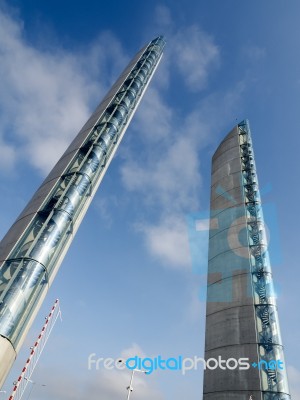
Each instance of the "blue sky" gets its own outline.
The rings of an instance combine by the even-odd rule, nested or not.
[[[0,183],[1,193],[0,234],[4,235],[17,216],[124,67],[143,45],[159,34],[164,34],[167,41],[164,57],[107,173],[37,318],[5,387],[9,392],[25,361],[29,347],[35,339],[56,297],[60,298],[64,321],[56,326],[34,376],[36,383],[31,399],[80,399],[84,397],[114,400],[125,398],[129,371],[87,371],[87,358],[91,352],[100,357],[116,357],[137,353],[152,356],[202,356],[204,344],[205,304],[201,300],[204,278],[192,272],[187,232],[186,215],[206,211],[209,205],[210,159],[220,140],[240,120],[249,117],[261,187],[272,187],[263,200],[276,205],[282,261],[274,266],[274,278],[279,288],[278,306],[292,395],[300,400],[299,333],[300,322],[297,308],[300,299],[298,257],[298,199],[300,194],[297,179],[300,141],[298,123],[300,92],[299,18],[300,4],[295,0],[133,1],[129,2],[69,1],[0,1],[0,83]],[[148,376],[137,376],[133,396],[142,400],[202,399],[202,370],[182,375],[174,371],[161,371]]]

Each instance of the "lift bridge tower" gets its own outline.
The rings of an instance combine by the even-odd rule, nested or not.
[[[0,388],[12,366],[18,352],[68,249],[127,128],[150,81],[161,59],[165,42],[163,37],[157,37],[143,48],[132,60],[55,166],[0,243]]]
[[[291,400],[284,360],[284,352],[280,329],[276,298],[273,282],[272,268],[268,248],[268,241],[261,200],[249,121],[245,120],[238,124],[227,134],[218,147],[212,159],[211,200],[210,204],[211,212],[209,236],[208,274],[207,291],[206,318],[205,360],[223,359],[228,361],[227,368],[204,369],[204,380],[203,400]],[[249,359],[249,368],[237,368],[236,360]]]

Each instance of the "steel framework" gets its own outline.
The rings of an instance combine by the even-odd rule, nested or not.
[[[268,366],[275,361],[284,361],[284,356],[277,309],[275,292],[273,286],[273,282],[271,266],[269,258],[267,238],[259,190],[250,130],[249,126],[249,122],[246,120],[238,124],[240,143],[240,148],[242,164],[242,173],[244,198],[247,216],[247,226],[249,242],[252,279],[252,287],[256,318],[257,333],[258,353],[261,360],[265,361]],[[260,368],[263,396],[263,400],[286,400],[290,399],[286,373],[286,370],[280,370],[277,368]]]
[[[0,387],[1,387],[31,324],[53,280],[78,228],[107,169],[149,83],[160,61],[165,43],[163,37],[157,37],[142,49],[133,59],[68,148],[9,231],[0,243]]]

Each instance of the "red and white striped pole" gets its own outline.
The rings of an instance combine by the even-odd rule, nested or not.
[[[35,343],[31,348],[30,354],[20,375],[15,383],[11,394],[9,400],[21,399],[24,392],[36,365],[43,350],[58,316],[61,316],[61,313],[59,305],[59,300],[57,299],[54,304],[52,308],[40,333]]]

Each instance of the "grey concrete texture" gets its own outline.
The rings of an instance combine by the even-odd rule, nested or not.
[[[254,318],[255,312],[252,304],[243,306],[227,308],[211,314],[207,315],[206,322],[206,330],[205,347],[207,352],[211,350],[226,346],[231,346],[233,343],[238,344],[253,344],[257,342],[256,335],[255,325],[249,323],[249,317]],[[226,335],[222,334],[226,331]]]
[[[237,368],[233,370],[231,369],[225,369],[223,370],[219,368],[213,370],[206,368],[205,373],[204,386],[203,393],[234,391],[243,391],[260,390],[260,382],[259,369],[251,367],[249,369],[241,370]],[[217,359],[220,357],[224,360],[245,358],[249,358],[251,362],[257,362],[257,344],[244,344],[242,345],[238,344],[234,345],[226,346],[205,352],[205,358],[207,361],[211,358]],[[234,364],[231,360],[229,365],[233,366]]]
[[[221,179],[227,176],[232,173],[239,172],[241,168],[241,162],[240,157],[236,157],[229,160],[228,163],[224,164],[214,171],[212,175],[212,186],[219,182]]]
[[[232,206],[241,199],[242,192],[241,192],[241,176],[240,171],[238,171],[229,175],[225,175],[222,177],[211,186],[211,202],[214,204],[215,199],[222,195],[223,200],[227,200],[226,206]],[[237,194],[239,195],[236,199],[230,191],[237,188],[240,190]],[[218,206],[214,207],[218,209]],[[229,193],[229,197],[228,194],[226,194]]]
[[[221,208],[214,210],[212,208],[210,215],[210,233],[209,237],[211,238],[218,234],[222,231],[231,227],[243,225],[246,226],[246,222],[245,215],[246,217],[245,207],[235,206],[236,207]]]
[[[268,255],[263,253],[267,248],[263,232],[262,212],[258,196],[254,196],[258,189],[250,135],[247,122],[241,128],[244,133],[240,137],[240,129],[237,125],[221,142],[213,157],[212,166],[211,203],[210,223],[206,323],[205,354],[206,363],[210,359],[230,360],[234,363],[241,358],[249,359],[250,369],[221,368],[218,364],[214,370],[207,368],[204,372],[204,391],[203,400],[222,400],[233,399],[252,400],[272,399],[290,399],[285,370],[276,370],[275,377],[270,369],[257,369],[258,360],[269,361],[284,360],[276,304],[270,267],[268,267]]]
[[[216,193],[212,194],[212,198],[211,205],[212,205],[214,210],[224,210],[224,208],[236,207],[241,206],[244,204],[244,198],[243,193],[241,190],[240,184],[234,187],[229,189],[225,192],[221,192],[221,188],[222,188],[224,184],[221,185],[219,181],[218,184],[217,189],[215,188],[211,189]]]
[[[230,250],[232,251],[234,257],[246,258],[249,257],[249,251],[246,245],[247,241],[247,232],[245,228],[246,226],[244,217],[239,217],[236,221],[236,223],[229,227],[219,231],[214,235],[209,238],[210,242],[209,249],[209,260],[210,260],[220,254]]]
[[[207,291],[207,304],[206,313],[207,315],[234,307],[240,307],[248,305],[253,305],[254,301],[251,292],[251,274],[241,270],[241,273],[224,279],[219,280],[212,284],[208,284]],[[248,316],[253,320],[253,313]],[[219,333],[225,335],[226,335],[226,332]],[[250,323],[254,324],[254,320]]]
[[[218,255],[213,258],[209,261],[209,276],[208,283],[211,284],[222,279],[230,278],[235,275],[238,275],[242,273],[249,273],[249,259],[242,257],[232,257],[232,251],[230,248],[228,251]]]
[[[211,221],[209,241],[208,281],[207,294],[206,325],[205,359],[221,357],[226,360],[232,358],[236,359],[247,358],[252,362],[258,362],[258,353],[256,327],[256,319],[252,289],[252,279],[245,207],[242,183],[242,170],[238,127],[235,127],[224,139],[220,144],[213,157],[212,164],[211,203]],[[254,392],[260,393],[260,375],[258,369],[252,368],[247,370],[217,369],[212,370],[206,369],[204,373],[204,400],[242,399],[249,400],[250,395]]]
[[[218,147],[212,157],[212,164],[214,164],[216,159],[220,157],[224,152],[225,150],[237,145],[238,141],[238,128],[236,125],[224,138],[220,143]]]
[[[261,391],[256,391],[253,390],[249,391],[235,391],[219,392],[221,393],[215,392],[211,393],[207,393],[203,395],[203,400],[249,400],[251,395],[253,400],[262,400],[262,396]]]
[[[249,260],[245,258],[236,257],[232,258],[232,250],[229,250],[226,252],[218,255],[209,261],[209,262],[208,286],[223,279],[230,278],[234,276],[249,272]]]
[[[226,165],[228,162],[228,160],[231,160],[237,157],[238,152],[237,151],[239,147],[239,144],[234,137],[231,137],[230,139],[224,142],[223,146],[224,150],[220,153],[219,152],[219,156],[214,158],[214,161],[212,165],[212,172],[213,174],[219,169]]]

